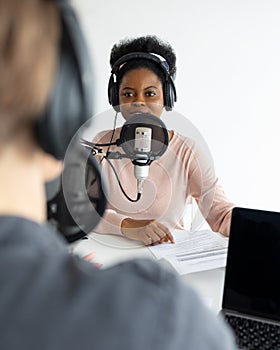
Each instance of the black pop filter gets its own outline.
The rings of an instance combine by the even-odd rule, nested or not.
[[[119,147],[120,145],[128,157],[134,159],[138,157],[142,154],[147,158],[153,160],[159,159],[165,152],[168,146],[169,142],[169,137],[168,132],[165,125],[161,119],[150,114],[142,113],[144,114],[138,114],[126,121],[121,130],[120,137],[117,143]],[[146,128],[150,129],[151,133],[151,137],[149,150],[147,152],[143,146],[143,149],[135,146],[135,139],[137,131],[139,129]]]

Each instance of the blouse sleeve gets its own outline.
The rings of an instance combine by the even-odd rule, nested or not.
[[[229,236],[231,218],[231,214],[234,204],[230,202],[226,196],[222,187],[219,183],[214,170],[214,166],[210,155],[206,154],[196,145],[193,149],[189,171],[189,178],[190,192],[197,202],[199,210],[210,226],[213,231],[218,232],[226,236]]]
[[[127,215],[122,215],[111,209],[106,209],[104,214],[99,223],[94,230],[95,232],[103,234],[110,234],[123,235],[121,229],[121,223],[123,219],[127,218]]]

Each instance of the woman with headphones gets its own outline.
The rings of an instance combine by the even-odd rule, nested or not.
[[[136,181],[133,172],[133,165],[129,159],[116,160],[102,161],[103,168],[110,180],[111,186],[107,209],[103,218],[95,231],[101,233],[112,233],[122,235],[130,239],[142,241],[146,245],[156,244],[165,241],[175,242],[171,233],[174,228],[185,229],[184,217],[186,210],[186,204],[191,198],[195,199],[201,212],[213,230],[228,236],[233,204],[228,201],[216,177],[212,166],[199,147],[195,140],[180,134],[175,130],[168,130],[169,142],[166,152],[160,159],[151,163],[148,176],[143,185],[143,192],[141,198],[132,204],[127,197],[135,197],[136,187]],[[111,52],[110,62],[112,70],[108,88],[109,102],[118,113],[127,121],[143,114],[161,118],[165,108],[168,117],[172,118],[172,109],[176,100],[176,89],[173,81],[176,71],[176,55],[169,43],[163,41],[155,36],[145,36],[137,38],[126,39],[114,45]],[[120,136],[120,128],[109,131],[103,132],[98,135],[99,144],[114,143]],[[120,182],[128,196],[124,196],[118,182]],[[117,146],[109,146],[110,151],[115,150]]]

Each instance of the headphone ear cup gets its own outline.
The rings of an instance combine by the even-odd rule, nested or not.
[[[109,81],[108,88],[108,96],[109,102],[113,107],[116,112],[120,112],[119,104],[118,89],[117,83],[114,82],[113,74],[112,74]]]
[[[59,159],[63,159],[64,155],[73,135],[87,119],[87,118],[91,116],[91,112],[85,109],[83,103],[83,92],[81,91],[79,73],[70,55],[68,56],[63,54],[60,62],[51,96],[48,104],[45,110],[37,121],[35,128],[36,128],[36,133],[40,144],[44,150]]]
[[[167,81],[164,84],[164,92],[165,104],[165,108],[167,111],[171,111],[174,105],[174,104],[177,100],[177,98],[176,89],[172,78],[169,76]]]
[[[173,110],[172,109],[174,101],[172,94],[171,88],[169,83],[167,80],[164,84],[163,88],[164,90],[164,100],[166,112],[167,111]]]
[[[60,54],[58,67],[51,96],[45,109],[35,123],[35,132],[39,144],[46,152],[51,154],[58,159],[63,159],[68,146],[72,138],[77,131],[93,114],[93,99],[92,95],[93,87],[93,79],[90,59],[86,43],[78,21],[74,12],[69,3],[61,0],[58,5],[60,12],[62,29],[60,47]]]

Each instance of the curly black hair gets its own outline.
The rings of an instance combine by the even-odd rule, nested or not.
[[[154,35],[148,35],[135,38],[126,38],[115,44],[112,48],[110,58],[110,64],[112,68],[116,61],[125,55],[134,52],[138,52],[153,53],[161,56],[167,61],[169,68],[169,74],[174,80],[176,71],[176,55],[171,45],[167,42]],[[142,59],[137,58],[137,59],[129,61],[120,71],[117,77],[118,82],[120,82],[124,74],[129,70],[130,70],[142,67],[149,69],[155,73],[164,82],[164,75],[161,68],[154,62],[146,59],[140,58]]]

